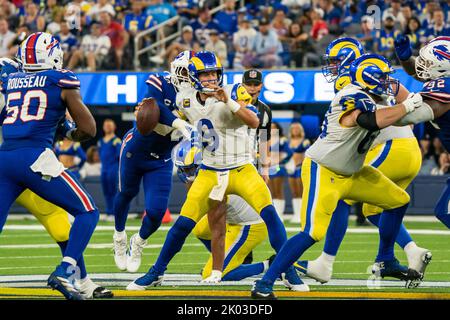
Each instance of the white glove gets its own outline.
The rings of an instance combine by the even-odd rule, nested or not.
[[[212,270],[211,275],[207,278],[202,280],[201,283],[217,284],[221,282],[222,274],[222,272],[218,270]]]
[[[407,113],[411,113],[412,112],[417,108],[421,106],[423,102],[423,100],[422,96],[418,93],[410,93],[405,101],[402,103],[405,107]]]
[[[178,118],[172,122],[172,127],[180,131],[184,137],[186,139],[192,141],[198,136],[198,132],[197,128],[191,125],[187,122],[181,119]]]

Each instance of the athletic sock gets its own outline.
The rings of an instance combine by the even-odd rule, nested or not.
[[[350,206],[341,200],[339,201],[335,210],[332,215],[331,221],[327,231],[324,248],[323,251],[329,255],[336,256],[339,248],[344,237],[348,226],[348,218],[350,210]]]
[[[253,276],[260,274],[265,270],[263,261],[258,263],[250,264],[243,264],[234,269],[229,272],[224,276],[222,278],[223,281],[237,281]]]
[[[277,253],[286,241],[287,237],[286,230],[283,223],[279,217],[273,205],[268,205],[261,211],[260,216],[264,221],[268,230],[269,239],[272,247]]]
[[[401,224],[400,229],[396,238],[396,242],[401,248],[405,248],[406,245],[412,241],[412,239],[409,233],[406,228],[403,224]],[[380,214],[376,215],[375,215],[367,217],[368,220],[373,224],[378,227],[379,226]]]
[[[379,222],[379,229],[380,241],[378,254],[375,262],[385,261],[389,261],[394,259],[394,245],[400,229],[402,221],[408,205],[406,205],[401,207],[389,210],[386,210],[381,214]]]
[[[315,243],[315,240],[309,236],[310,235],[304,232],[301,232],[296,235],[292,237],[285,243],[281,249],[277,254],[273,262],[265,274],[262,279],[269,282],[273,284],[280,274],[284,272],[309,248]]]
[[[172,227],[169,231],[167,235],[166,239],[156,262],[153,267],[156,272],[160,274],[164,273],[166,269],[168,264],[171,260],[181,249],[186,239],[186,238],[195,226],[196,222],[189,218],[182,216],[180,216]]]
[[[149,209],[146,210],[146,214],[144,217],[142,221],[141,227],[139,231],[139,234],[142,239],[148,239],[160,226],[164,215],[166,210],[163,212],[150,211]]]

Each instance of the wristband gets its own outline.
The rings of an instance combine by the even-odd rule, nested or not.
[[[235,113],[241,108],[240,104],[232,99],[228,99],[227,105],[231,110],[234,114]]]

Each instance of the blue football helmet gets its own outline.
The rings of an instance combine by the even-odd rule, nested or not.
[[[189,61],[188,72],[189,70],[189,78],[192,86],[197,90],[201,92],[211,92],[211,89],[205,88],[199,79],[199,75],[203,72],[217,71],[217,85],[222,87],[223,83],[223,68],[221,63],[219,59],[213,52],[205,51],[200,51],[193,56]]]
[[[190,141],[186,140],[181,142],[174,148],[173,155],[174,162],[177,168],[177,174],[181,181],[185,183],[194,181],[201,163],[202,159],[202,154],[201,149],[196,146],[193,146]]]
[[[342,37],[334,40],[329,44],[323,57],[325,65],[322,68],[322,72],[328,82],[332,82],[336,80],[338,76],[348,69],[353,61],[361,56],[364,52],[363,46],[361,44],[358,40],[348,37]]]
[[[350,67],[350,71],[351,83],[359,86],[370,93],[380,96],[396,96],[399,89],[399,81],[390,77],[390,74],[394,73],[394,70],[388,60],[382,56],[370,53],[372,54],[364,54],[353,62]]]

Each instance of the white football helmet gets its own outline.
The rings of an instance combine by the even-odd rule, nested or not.
[[[171,83],[179,90],[186,88],[190,88],[192,87],[190,83],[188,69],[189,61],[195,53],[194,51],[185,50],[178,54],[176,58],[171,62],[170,67],[171,79]]]
[[[50,33],[38,32],[30,35],[20,44],[18,55],[22,63],[24,70],[29,71],[52,69],[61,69],[63,64],[63,52],[59,42]]]
[[[438,78],[450,76],[450,37],[445,37],[441,36],[434,39],[421,48],[415,62],[415,69],[417,77],[426,81],[438,79]]]

